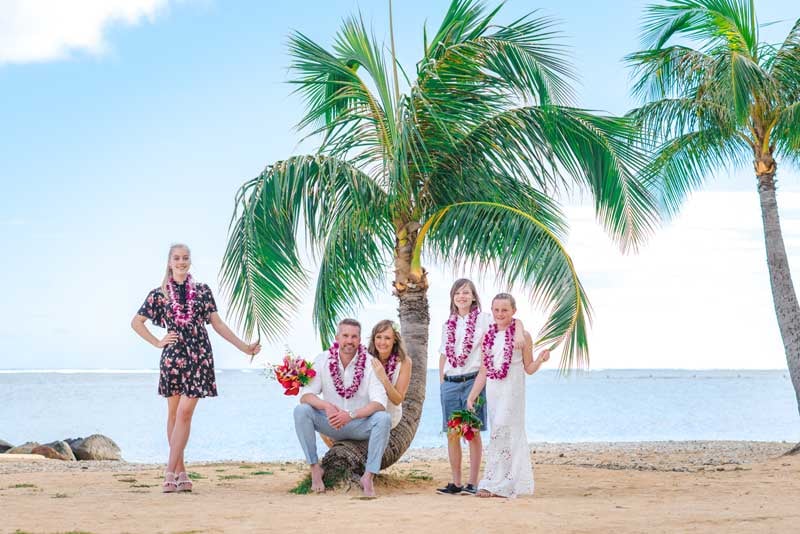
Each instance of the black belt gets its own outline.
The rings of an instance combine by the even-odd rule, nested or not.
[[[452,376],[444,375],[444,381],[451,382],[463,382],[474,379],[478,374],[478,372],[474,372],[472,373],[464,374],[462,375]]]

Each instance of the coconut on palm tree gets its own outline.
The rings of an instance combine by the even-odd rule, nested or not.
[[[590,192],[599,220],[623,248],[635,247],[654,223],[651,195],[635,178],[642,162],[630,143],[630,122],[570,107],[572,74],[552,21],[530,15],[505,25],[494,22],[500,8],[489,10],[477,0],[453,0],[437,32],[424,35],[424,52],[411,79],[395,60],[393,38],[388,53],[358,17],[344,20],[329,50],[300,33],[291,34],[289,45],[296,88],[308,108],[299,125],[321,141],[317,151],[273,163],[239,190],[222,271],[223,283],[230,293],[233,311],[249,334],[256,330],[274,339],[284,332],[308,278],[297,249],[305,245],[317,254],[319,273],[315,281],[314,321],[324,346],[331,340],[336,321],[376,292],[387,291],[389,278],[398,303],[402,333],[414,368],[400,423],[393,431],[382,465],[392,465],[409,446],[419,422],[425,390],[429,332],[428,283],[423,261],[437,260],[465,270],[493,268],[505,285],[520,287],[549,314],[537,337],[538,345],[561,346],[561,367],[587,364],[588,302],[572,262],[562,244],[568,225],[551,193],[578,186]],[[327,471],[363,469],[364,443],[337,443],[321,462]]]
[[[674,213],[688,193],[700,187],[713,172],[727,165],[753,164],[762,217],[769,273],[776,316],[783,341],[788,366],[800,410],[800,310],[791,277],[779,219],[776,198],[776,177],[779,161],[800,164],[800,18],[781,44],[761,42],[754,3],[750,0],[672,0],[647,7],[643,28],[643,50],[627,56],[636,73],[635,92],[645,103],[630,113],[644,129],[657,152],[650,171],[659,184],[665,206]]]

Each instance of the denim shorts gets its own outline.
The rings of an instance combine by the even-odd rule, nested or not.
[[[440,384],[440,396],[443,417],[442,430],[447,432],[447,423],[452,413],[457,410],[463,410],[467,408],[467,398],[474,384],[475,378],[472,378],[463,382],[453,382],[445,381]],[[481,406],[475,409],[476,414],[483,423],[482,430],[486,430],[487,425],[485,387],[480,394],[483,399]]]

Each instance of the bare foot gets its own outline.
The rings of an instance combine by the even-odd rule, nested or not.
[[[375,497],[376,495],[374,489],[372,478],[372,473],[367,472],[360,478],[360,482],[363,489],[363,493],[365,497]]]
[[[312,464],[311,467],[311,474],[312,484],[311,489],[316,493],[321,493],[325,492],[325,487],[323,479],[324,469],[318,464]]]
[[[495,497],[495,494],[492,493],[487,490],[483,489],[480,489],[476,494],[477,497],[484,498],[488,498]]]

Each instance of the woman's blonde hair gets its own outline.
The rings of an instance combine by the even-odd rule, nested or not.
[[[169,264],[172,252],[176,249],[185,249],[189,254],[191,259],[191,251],[187,245],[180,243],[175,243],[170,246],[167,257],[166,273],[162,281],[161,288],[165,299],[169,300],[169,294],[167,289],[167,285],[172,277],[173,275],[172,270]]]
[[[368,352],[378,358],[378,353],[374,341],[377,334],[387,329],[392,329],[394,336],[394,342],[390,353],[396,353],[399,361],[404,361],[407,356],[406,349],[399,331],[399,327],[392,321],[387,319],[380,321],[373,327],[368,347]]]
[[[481,308],[480,300],[475,285],[471,280],[464,278],[455,281],[452,286],[450,292],[450,314],[457,314],[458,310],[454,302],[454,297],[457,291],[458,291],[465,286],[469,286],[473,294],[473,303],[471,304],[470,311],[476,309],[480,310]]]

